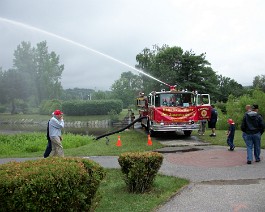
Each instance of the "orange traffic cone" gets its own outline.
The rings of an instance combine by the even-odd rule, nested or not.
[[[120,141],[120,136],[118,136],[118,139],[116,145],[117,146],[119,147],[122,146],[121,139]]]
[[[147,144],[148,146],[152,146],[152,142],[150,134],[148,134],[148,140]]]

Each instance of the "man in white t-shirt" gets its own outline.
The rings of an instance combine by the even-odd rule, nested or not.
[[[63,157],[64,155],[63,147],[62,144],[62,140],[61,129],[65,127],[64,126],[63,113],[59,110],[55,110],[53,114],[55,115],[50,119],[49,124],[49,135],[51,142],[52,146],[52,150],[50,154],[50,156],[58,156]]]

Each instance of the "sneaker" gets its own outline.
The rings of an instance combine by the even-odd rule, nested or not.
[[[247,161],[247,164],[251,164],[251,161]]]
[[[211,134],[210,137],[216,137],[216,135],[215,134]]]
[[[256,161],[256,162],[260,162],[260,159],[259,159],[257,160]]]

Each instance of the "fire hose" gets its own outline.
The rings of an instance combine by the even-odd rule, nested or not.
[[[148,120],[148,116],[142,116],[136,119],[128,125],[123,128],[116,131],[111,132],[106,134],[101,135],[95,138],[95,140],[97,140],[104,137],[114,134],[118,133],[125,130],[129,128],[137,122],[142,121],[140,120],[145,119],[147,118]]]

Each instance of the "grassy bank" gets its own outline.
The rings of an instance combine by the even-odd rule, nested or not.
[[[0,114],[0,121],[6,122],[10,121],[25,120],[34,120],[34,122],[40,122],[47,121],[49,120],[51,116],[49,114],[45,115],[33,114],[16,114],[12,115],[8,113]],[[112,116],[108,115],[98,115],[80,116],[67,116],[67,114],[64,114],[64,117],[65,121],[73,122],[74,121],[82,121],[101,120],[111,119]],[[123,109],[123,111],[119,114],[117,116],[118,119],[121,120],[127,115],[128,111],[129,110]]]
[[[147,143],[148,139],[146,134],[144,132],[140,133],[134,130],[129,130],[119,133],[108,136],[108,140],[104,138],[95,141],[93,136],[85,136],[69,134],[63,134],[63,144],[65,156],[91,156],[95,155],[99,156],[106,155],[118,155],[124,152],[137,151],[151,151],[158,148],[162,148],[162,144],[153,139],[153,146],[148,146]],[[6,135],[0,135],[0,158],[13,157],[42,157],[47,144],[46,133],[30,133],[28,134]],[[122,146],[117,148],[116,144],[118,139],[119,134]]]
[[[130,130],[132,129],[111,135],[106,138],[102,138],[97,140],[92,136],[88,136],[74,135],[69,133],[67,134],[63,134],[63,144],[65,156],[108,156],[118,155],[124,152],[145,151],[151,151],[163,147],[161,143],[156,140],[156,138],[152,138],[152,146],[147,145],[148,138],[146,133],[142,130]],[[6,135],[0,134],[0,158],[19,157],[42,157],[47,144],[46,133],[22,133],[24,134]],[[222,130],[216,130],[217,136],[215,137],[209,137],[210,131],[207,131],[204,136],[197,136],[196,132],[192,132],[192,136],[196,136],[203,141],[215,145],[227,146],[226,139],[226,131]],[[237,130],[235,134],[234,143],[236,147],[245,147],[245,143],[242,137],[242,132]],[[261,148],[265,149],[265,137],[262,136]],[[118,138],[120,136],[122,147],[117,147],[116,145]],[[179,139],[176,135],[175,140]]]
[[[213,145],[227,146],[227,137],[226,132],[228,131],[222,130],[217,130],[216,132],[217,136],[215,137],[210,137],[211,132],[209,129],[204,136],[198,136],[199,138],[205,142],[210,143]],[[235,131],[234,143],[236,147],[246,147],[245,143],[242,137],[242,131],[238,130]],[[261,138],[261,148],[264,149],[265,149],[265,136],[264,134]],[[196,135],[196,133],[193,134]]]

